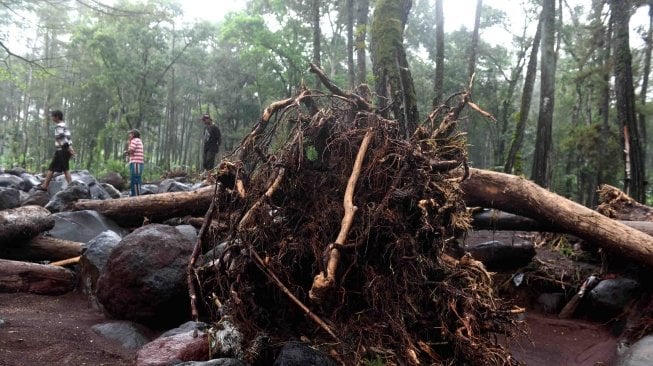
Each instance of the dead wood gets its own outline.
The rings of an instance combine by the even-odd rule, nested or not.
[[[151,222],[159,222],[170,218],[191,215],[204,214],[209,207],[213,193],[213,186],[207,186],[191,192],[176,192],[155,194],[106,200],[79,200],[73,204],[73,211],[84,210],[94,210],[110,218],[120,225],[126,226],[141,225],[145,219]]]
[[[0,258],[13,260],[26,261],[55,261],[70,258],[81,255],[83,249],[86,244],[43,236],[37,236],[27,241],[23,241],[13,245],[0,246]]]
[[[460,177],[466,175],[466,156],[464,134],[456,132],[458,114],[471,99],[463,93],[437,129],[419,128],[409,140],[401,136],[397,121],[382,117],[360,99],[331,86],[334,96],[302,90],[294,97],[271,104],[251,132],[226,160],[243,167],[248,177],[244,196],[225,204],[218,212],[231,212],[227,215],[211,214],[227,230],[206,239],[212,246],[222,245],[221,254],[209,265],[196,270],[202,290],[197,292],[210,315],[228,315],[251,340],[262,331],[279,341],[302,334],[312,338],[316,347],[330,346],[326,351],[348,364],[360,364],[379,357],[390,363],[418,362],[423,364],[465,362],[475,365],[516,363],[503,348],[486,335],[493,332],[508,333],[513,322],[511,310],[493,295],[490,275],[473,261],[448,261],[441,258],[443,248],[456,231],[469,228],[469,221],[459,187]],[[320,274],[332,278],[331,295],[309,306],[313,280]]]
[[[4,246],[8,244],[12,244],[18,241],[29,239],[38,235],[54,227],[55,221],[48,210],[40,206],[24,206],[12,209],[0,210],[0,246]]]
[[[547,224],[554,223],[566,232],[593,243],[609,251],[624,257],[650,266],[653,265],[653,237],[642,232],[615,221],[592,210],[540,187],[536,184],[521,177],[479,169],[470,169],[471,176],[461,184],[467,206],[478,206],[495,208],[512,213],[532,218]]]
[[[567,231],[555,223],[548,223],[525,217],[496,210],[489,210],[481,213],[473,214],[471,226],[476,230],[518,231],[550,232],[553,233],[567,233]],[[615,221],[632,228],[645,233],[649,235],[653,235],[653,222],[649,221],[633,221],[615,220]]]
[[[309,292],[309,297],[316,302],[321,302],[326,293],[331,290],[336,282],[336,273],[340,259],[340,251],[339,247],[345,244],[356,212],[359,209],[353,203],[354,190],[357,184],[361,171],[361,167],[369,146],[370,141],[373,135],[373,130],[369,129],[366,133],[362,141],[354,163],[352,172],[347,184],[343,200],[344,216],[342,220],[340,231],[334,243],[329,245],[327,250],[328,254],[328,260],[325,271],[318,274],[314,279],[313,284]]]
[[[65,266],[79,263],[81,256],[77,256],[77,257],[70,258],[53,262],[49,263],[49,265],[56,266]]]
[[[48,295],[52,295],[61,294],[72,290],[76,283],[76,278],[73,271],[61,267],[18,261],[4,260],[0,259],[0,291],[5,292],[27,292]]]
[[[606,184],[599,186],[599,199],[600,203],[597,208],[597,211],[606,216],[614,219],[628,221],[653,221],[653,208],[640,203],[630,197],[625,193],[617,188]]]

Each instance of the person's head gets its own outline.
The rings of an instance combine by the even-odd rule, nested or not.
[[[201,121],[206,125],[209,125],[213,123],[213,121],[210,116],[209,114],[205,114],[201,117]]]
[[[51,117],[54,122],[58,122],[63,120],[63,112],[59,110],[55,110],[51,112]]]
[[[136,129],[133,129],[129,131],[129,134],[130,138],[140,138],[141,136],[140,131]]]

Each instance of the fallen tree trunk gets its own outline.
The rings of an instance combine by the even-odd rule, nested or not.
[[[29,239],[38,235],[45,231],[54,227],[55,221],[48,210],[40,206],[25,206],[12,209],[0,210],[0,246],[2,246],[22,240]]]
[[[72,211],[85,210],[94,210],[110,218],[120,225],[141,225],[145,219],[151,222],[157,222],[174,217],[203,214],[207,211],[213,196],[214,187],[208,186],[194,191],[186,192],[176,192],[155,194],[107,200],[80,200],[73,204]]]
[[[86,244],[65,240],[42,236],[37,236],[25,242],[22,242],[17,245],[10,245],[0,246],[0,258],[13,260],[26,261],[56,261],[75,257],[81,255],[83,249]]]
[[[565,233],[568,231],[554,223],[543,223],[534,219],[529,218],[496,210],[493,210],[473,215],[472,222],[472,227],[476,230],[518,231],[552,232],[555,233]],[[631,221],[615,220],[615,221],[645,233],[649,235],[653,236],[653,222],[649,221]]]
[[[51,295],[61,294],[70,291],[75,287],[76,280],[75,273],[70,270],[60,267],[26,262],[5,260],[0,260],[0,292],[26,292]]]
[[[521,177],[479,169],[470,169],[471,176],[460,184],[467,207],[478,206],[495,208],[515,214],[531,218],[546,224],[555,224],[566,232],[596,244],[609,251],[615,252],[622,256],[653,267],[653,237],[615,221],[592,210],[540,187],[536,184]]]

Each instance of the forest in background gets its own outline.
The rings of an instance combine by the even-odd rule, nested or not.
[[[308,70],[309,61],[321,65],[330,79],[345,90],[366,82],[374,93],[377,82],[370,57],[372,25],[377,6],[391,4],[402,5],[407,15],[403,41],[414,86],[417,120],[428,124],[428,114],[451,96],[471,86],[473,102],[497,118],[494,122],[473,111],[465,114],[460,128],[468,134],[470,165],[526,176],[562,195],[589,206],[596,205],[596,187],[603,183],[622,187],[641,202],[650,195],[646,181],[653,164],[648,152],[650,113],[647,95],[651,48],[651,25],[628,33],[628,20],[636,9],[653,6],[650,1],[582,1],[553,0],[514,2],[523,9],[523,31],[514,34],[512,43],[495,45],[484,40],[483,29],[507,25],[508,17],[488,0],[469,1],[468,17],[475,17],[475,26],[444,33],[442,25],[449,18],[442,11],[442,0],[310,0],[248,0],[243,11],[231,13],[220,21],[181,25],[182,9],[179,0],[117,1],[109,6],[97,1],[77,0],[26,1],[0,0],[0,59],[0,167],[22,166],[29,171],[45,171],[53,150],[50,110],[62,109],[72,131],[77,157],[73,166],[99,176],[109,171],[126,172],[123,152],[129,128],[141,129],[146,152],[146,177],[154,179],[171,170],[198,171],[203,126],[198,119],[202,113],[210,113],[223,132],[222,155],[234,148],[258,121],[264,108],[273,102],[294,95],[302,84],[311,89],[324,89]],[[25,19],[35,19],[39,47],[25,51],[10,47],[12,32],[28,31],[31,22]],[[629,47],[635,37],[642,39],[640,48]]]

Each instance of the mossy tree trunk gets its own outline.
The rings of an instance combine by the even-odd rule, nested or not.
[[[376,91],[378,98],[378,108],[388,117],[394,117],[399,123],[403,135],[407,137],[411,135],[417,127],[418,115],[416,95],[403,44],[403,33],[408,15],[413,2],[409,0],[379,0],[377,4],[372,18],[370,39],[370,50],[376,86]],[[393,115],[389,116],[390,111]]]

